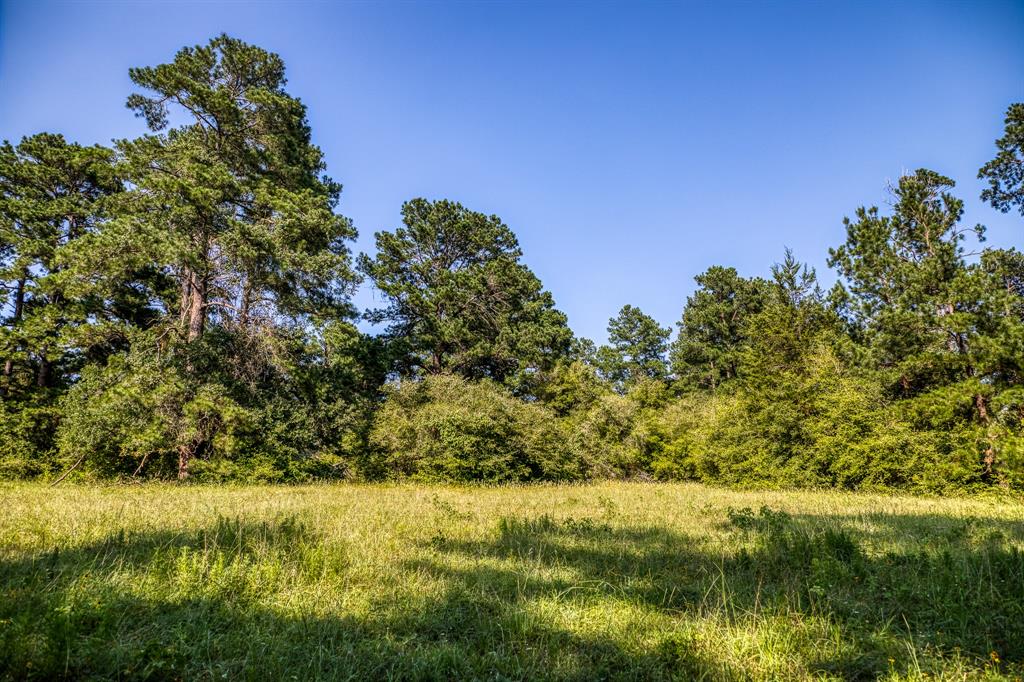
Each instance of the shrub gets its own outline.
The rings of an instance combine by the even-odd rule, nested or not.
[[[666,383],[657,379],[641,378],[630,383],[629,391],[625,396],[612,392],[607,383],[604,391],[582,409],[568,415],[569,430],[586,468],[593,476],[609,478],[649,478],[652,472],[652,454],[658,452],[662,444],[659,415],[669,402],[670,396]]]
[[[968,482],[969,473],[962,456],[952,455],[970,450],[970,444],[946,442],[955,434],[918,429],[883,394],[879,384],[844,368],[828,346],[820,346],[809,351],[800,369],[777,373],[770,384],[743,386],[740,390],[686,395],[659,411],[652,421],[657,447],[651,458],[651,472],[660,479],[694,479],[711,483],[768,487],[913,488],[935,490]]]
[[[499,386],[490,381],[472,382],[453,375],[433,375],[418,381],[407,381],[390,388],[384,403],[377,412],[370,435],[370,451],[363,474],[375,478],[410,478],[426,481],[485,481],[494,482],[577,479],[583,476],[584,471],[561,422],[546,407],[517,399]]]
[[[60,417],[58,409],[51,405],[20,405],[12,406],[0,399],[0,479],[32,478],[45,474],[52,469],[54,464],[53,447],[53,434]]]

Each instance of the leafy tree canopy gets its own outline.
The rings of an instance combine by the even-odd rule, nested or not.
[[[741,355],[749,340],[746,326],[749,319],[762,310],[770,295],[770,284],[761,278],[741,278],[734,268],[714,266],[695,278],[700,288],[687,300],[679,326],[679,333],[670,353],[672,371],[682,386],[714,389],[736,378],[739,373]]]
[[[25,390],[27,384],[43,389],[66,383],[66,376],[82,359],[76,335],[81,325],[92,316],[107,313],[96,300],[68,295],[69,244],[97,229],[103,199],[121,190],[112,164],[113,154],[110,149],[69,144],[59,135],[44,133],[23,139],[16,147],[7,141],[0,148],[0,279],[7,315],[0,336],[0,352],[4,365],[0,390],[8,394]]]
[[[904,396],[950,379],[959,371],[956,357],[945,352],[950,349],[966,350],[966,341],[963,314],[966,303],[959,290],[966,270],[964,242],[969,233],[983,239],[984,227],[965,228],[959,224],[964,204],[948,191],[955,185],[951,179],[924,168],[900,179],[894,191],[893,214],[883,217],[877,207],[857,209],[856,220],[846,219],[847,239],[840,247],[830,250],[830,263],[843,276],[850,295],[843,307],[856,326],[863,330],[877,366],[889,370]]]
[[[83,272],[90,263],[96,270],[86,278],[101,284],[122,282],[141,271],[152,275],[133,278],[135,288],[163,313],[160,320],[135,334],[126,356],[88,373],[69,399],[69,424],[61,433],[62,452],[114,450],[142,462],[176,456],[178,477],[188,477],[191,461],[251,452],[252,438],[273,412],[280,419],[299,418],[283,396],[309,401],[297,383],[310,372],[301,361],[308,343],[326,344],[332,327],[355,314],[349,300],[357,280],[347,242],[356,235],[348,219],[334,213],[341,187],[325,175],[321,151],[312,143],[304,105],[285,90],[284,64],[277,55],[221,34],[207,45],[181,49],[170,63],[130,70],[131,80],[143,90],[129,96],[127,106],[146,121],[152,133],[117,143],[119,169],[130,185],[110,201],[110,219],[97,231],[80,239],[76,249]],[[299,454],[323,451],[321,436],[311,432]]]
[[[978,178],[988,180],[990,186],[981,193],[982,200],[988,202],[995,208],[1005,213],[1014,208],[1024,216],[1024,103],[1016,103],[1009,106],[1006,114],[1004,135],[996,141],[998,151],[996,156],[979,170]]]
[[[535,372],[546,370],[568,353],[572,337],[564,315],[555,308],[552,296],[542,288],[541,282],[520,260],[522,253],[514,233],[496,216],[486,216],[449,200],[431,201],[419,198],[406,202],[402,207],[403,226],[392,232],[376,233],[376,257],[362,256],[359,266],[388,300],[388,307],[368,312],[369,320],[388,324],[387,333],[399,350],[399,371],[406,376],[452,372],[471,379],[488,378],[523,389]]]
[[[608,323],[609,344],[600,348],[596,355],[596,363],[603,377],[621,388],[642,378],[665,379],[668,374],[667,351],[671,329],[662,327],[652,318],[634,306],[626,305]]]
[[[119,249],[121,263],[131,257],[155,263],[175,281],[175,296],[163,304],[175,313],[185,340],[194,341],[204,332],[209,321],[242,326],[278,323],[285,319],[321,314],[352,315],[349,299],[356,281],[347,244],[356,234],[348,220],[334,213],[341,186],[324,175],[322,153],[311,141],[305,106],[285,91],[284,65],[279,56],[222,34],[206,45],[182,49],[170,63],[130,70],[132,81],[144,90],[128,97],[128,107],[144,118],[154,134],[117,143],[123,166],[133,188],[124,194],[114,226],[89,246],[101,253]],[[153,292],[158,299],[170,292]]]

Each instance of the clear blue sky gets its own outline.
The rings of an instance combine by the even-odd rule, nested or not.
[[[143,132],[123,103],[131,88],[127,68],[169,61],[177,49],[225,32],[282,54],[289,69],[290,90],[307,104],[316,142],[325,150],[330,174],[345,185],[341,208],[361,230],[357,250],[372,248],[372,232],[397,226],[401,201],[416,196],[457,199],[471,208],[500,215],[519,235],[527,262],[548,286],[576,332],[603,342],[607,320],[625,303],[637,305],[665,324],[676,323],[695,276],[711,264],[733,265],[744,275],[763,275],[788,245],[828,283],[834,279],[824,266],[828,247],[843,241],[842,218],[861,204],[885,204],[885,183],[923,165],[953,177],[967,203],[966,221],[988,224],[991,245],[1024,244],[1024,221],[981,205],[976,170],[992,155],[1007,104],[1024,100],[1024,2],[850,3],[308,3],[55,3],[22,1],[0,3],[0,136],[11,139],[48,129],[80,142],[102,142]],[[356,302],[373,306],[374,293],[365,285]]]

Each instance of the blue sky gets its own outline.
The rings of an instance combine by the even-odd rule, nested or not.
[[[861,204],[885,204],[885,186],[903,172],[926,166],[955,178],[967,206],[965,222],[988,224],[990,245],[1024,246],[1024,220],[998,213],[979,202],[978,167],[992,156],[1007,104],[1024,100],[1024,2],[850,3],[240,3],[54,3],[0,1],[0,137],[14,139],[43,130],[58,131],[79,142],[105,142],[143,132],[123,102],[132,89],[127,68],[169,61],[177,49],[225,32],[282,54],[289,69],[289,90],[307,103],[315,140],[326,152],[330,174],[346,186],[340,208],[361,230],[356,250],[371,250],[373,232],[397,226],[401,202],[415,196],[455,199],[474,209],[500,215],[520,237],[527,262],[553,294],[576,332],[603,342],[607,320],[625,303],[637,305],[666,325],[677,322],[695,276],[714,263],[734,266],[744,275],[764,275],[788,245],[828,283],[827,248],[843,242],[842,218]],[[356,302],[372,307],[375,293],[365,284]]]

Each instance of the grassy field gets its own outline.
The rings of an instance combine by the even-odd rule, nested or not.
[[[84,487],[0,485],[0,677],[202,679],[786,679],[1021,678],[1024,666],[1024,503],[982,499],[930,499],[801,492],[736,492],[696,486],[610,483],[585,486],[478,488],[407,486],[214,487],[134,486]]]

